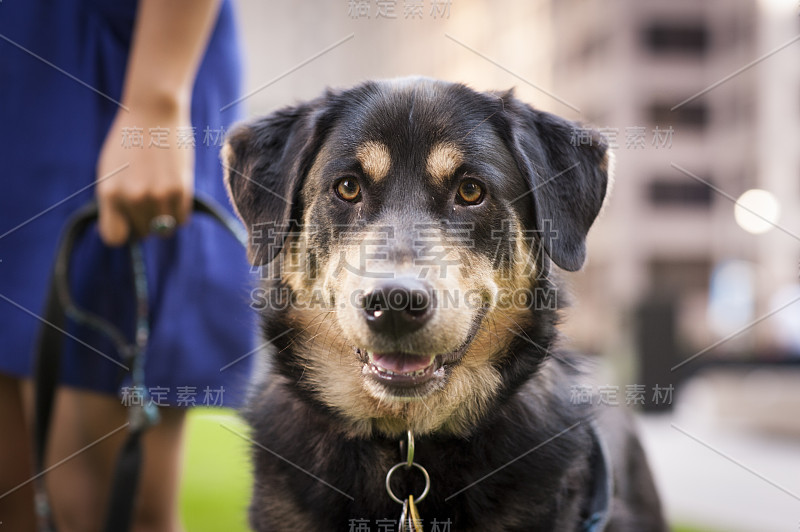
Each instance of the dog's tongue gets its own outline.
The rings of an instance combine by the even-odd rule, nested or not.
[[[401,353],[372,353],[372,362],[376,365],[393,372],[398,373],[410,373],[424,369],[432,363],[431,357]]]

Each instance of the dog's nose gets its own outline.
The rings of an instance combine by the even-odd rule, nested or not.
[[[375,332],[392,336],[397,338],[416,331],[429,321],[433,314],[433,295],[431,287],[426,282],[415,279],[395,279],[381,284],[366,294],[362,299],[363,310],[368,326]]]

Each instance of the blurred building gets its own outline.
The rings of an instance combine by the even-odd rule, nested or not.
[[[773,310],[775,294],[798,281],[800,207],[800,43],[792,42],[800,28],[795,5],[753,0],[660,1],[618,0],[610,2],[552,1],[553,71],[553,90],[582,110],[570,116],[603,128],[617,146],[616,182],[611,202],[590,238],[590,265],[579,279],[581,299],[568,325],[578,341],[624,351],[631,338],[617,335],[631,328],[644,301],[656,300],[674,309],[679,348],[689,356]],[[766,189],[778,198],[781,214],[776,227],[758,236],[747,232],[734,221],[734,200],[750,188]],[[721,289],[720,297],[736,290],[742,310],[721,308],[722,318],[729,313],[731,323],[717,323],[709,313],[709,284],[716,269],[733,259],[745,267]],[[728,353],[772,352],[775,346],[774,322],[767,321],[729,340],[719,350]],[[783,48],[753,65],[754,60],[785,44]],[[608,308],[609,303],[627,311],[620,313]]]
[[[424,76],[468,83],[479,90],[517,88],[519,97],[543,107],[550,107],[554,101],[535,87],[551,88],[553,56],[551,52],[550,1],[498,0],[490,3],[477,0],[342,0],[311,2],[240,0],[238,4],[247,68],[246,92],[257,91],[246,100],[251,114],[265,113],[278,107],[317,96],[325,87],[346,88],[365,80],[411,76]]]

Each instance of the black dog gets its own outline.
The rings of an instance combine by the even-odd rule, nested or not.
[[[593,135],[591,145],[572,146],[574,124],[521,103],[510,93],[479,93],[461,85],[422,79],[367,83],[283,110],[233,130],[222,153],[231,197],[251,236],[250,256],[267,278],[255,298],[262,312],[262,337],[270,341],[264,378],[254,388],[247,414],[254,437],[255,486],[251,509],[251,524],[258,531],[396,530],[401,506],[390,498],[384,484],[389,468],[407,457],[397,448],[410,431],[416,441],[414,461],[430,473],[430,493],[418,505],[424,529],[462,531],[666,530],[649,469],[626,415],[614,408],[599,415],[589,406],[572,404],[570,389],[583,378],[581,359],[556,347],[559,294],[549,262],[573,272],[585,261],[585,237],[603,203],[608,181],[609,155],[602,137]],[[391,489],[400,498],[419,497],[426,486],[419,468],[400,467],[392,476]]]

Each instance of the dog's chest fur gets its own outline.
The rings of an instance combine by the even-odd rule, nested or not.
[[[573,406],[559,403],[565,398],[549,397],[546,403],[533,404],[536,393],[534,380],[528,402],[524,393],[513,397],[467,438],[446,436],[416,438],[415,461],[425,467],[431,476],[430,494],[418,506],[427,529],[433,522],[449,523],[452,531],[576,530],[584,518],[591,487],[589,456],[591,445],[588,424],[580,422],[582,413]],[[278,522],[293,522],[307,526],[309,530],[347,530],[351,524],[368,523],[376,531],[379,523],[399,518],[400,506],[389,498],[384,485],[387,471],[401,460],[399,439],[350,437],[338,431],[333,419],[293,396],[285,379],[277,378],[255,400],[248,415],[256,440],[269,450],[254,448],[255,476],[266,481],[256,485],[250,514],[258,530],[279,530]],[[421,494],[424,484],[420,472],[399,470],[392,485],[396,494]],[[543,414],[547,411],[571,412],[554,420]]]

